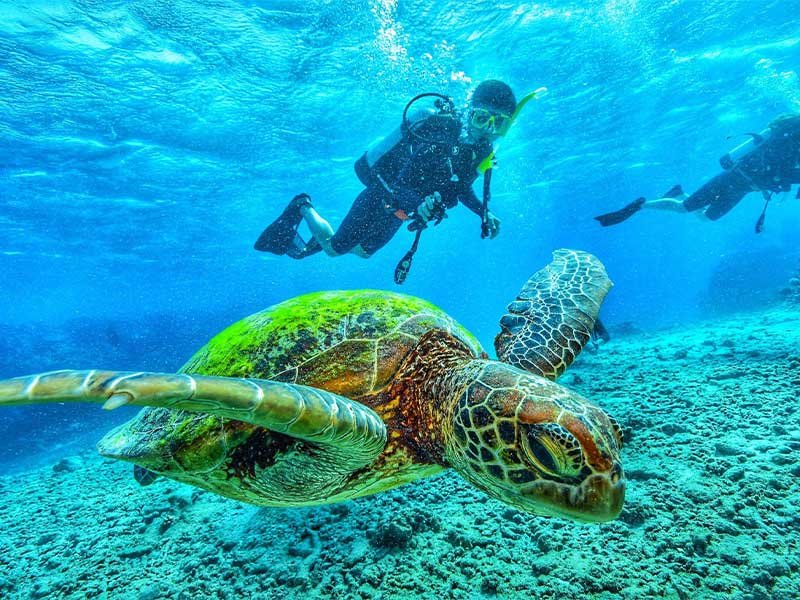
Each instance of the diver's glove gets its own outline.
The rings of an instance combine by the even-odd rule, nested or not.
[[[423,223],[427,223],[432,220],[435,220],[437,224],[445,217],[445,206],[443,201],[439,192],[434,192],[423,199],[414,212],[414,218]]]

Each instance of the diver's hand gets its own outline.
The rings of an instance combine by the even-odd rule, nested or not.
[[[499,218],[494,215],[490,210],[487,215],[487,219],[488,231],[490,239],[492,239],[498,236],[500,232],[500,226],[501,222]]]
[[[415,212],[416,217],[423,222],[426,223],[433,219],[442,219],[444,212],[444,205],[439,192],[434,192],[433,194],[426,196],[416,209]]]

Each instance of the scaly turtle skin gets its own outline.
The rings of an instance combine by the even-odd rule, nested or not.
[[[228,327],[197,352],[177,374],[64,371],[0,381],[0,405],[79,401],[102,402],[107,409],[126,404],[147,406],[137,417],[108,434],[98,445],[103,455],[135,463],[139,474],[155,473],[249,503],[268,506],[299,506],[335,502],[372,494],[451,468],[488,494],[524,511],[585,521],[607,521],[619,515],[625,488],[620,461],[621,434],[615,422],[597,407],[552,380],[562,373],[589,339],[601,303],[611,285],[600,262],[590,254],[559,249],[550,265],[532,277],[509,308],[494,344],[500,361],[488,360],[476,339],[440,309],[417,298],[379,291],[321,292],[290,299]]]

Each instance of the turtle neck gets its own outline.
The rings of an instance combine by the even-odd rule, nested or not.
[[[395,426],[400,428],[408,446],[420,461],[448,466],[445,456],[445,432],[452,427],[453,410],[461,393],[474,378],[479,367],[471,370],[470,365],[479,362],[467,345],[449,333],[441,330],[433,330],[423,336],[401,366],[388,392],[399,399],[399,415]]]

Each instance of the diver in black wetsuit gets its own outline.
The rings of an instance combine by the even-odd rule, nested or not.
[[[790,190],[791,185],[800,183],[800,114],[787,114],[776,119],[760,134],[750,134],[751,139],[719,159],[724,170],[687,197],[679,185],[675,186],[661,198],[650,200],[639,198],[620,210],[595,217],[603,226],[611,226],[623,222],[642,209],[668,210],[678,212],[693,212],[705,209],[700,215],[712,220],[717,220],[732,210],[745,195],[753,191],[761,191],[766,201],[756,226],[756,232],[761,232],[766,209],[771,194]]]
[[[474,91],[466,124],[452,108],[416,116],[410,128],[405,125],[397,132],[370,148],[355,164],[356,173],[366,188],[358,196],[336,232],[317,212],[306,193],[295,196],[277,220],[265,229],[255,244],[255,249],[300,259],[323,250],[331,257],[351,253],[367,258],[388,243],[405,221],[413,220],[412,228],[424,227],[431,220],[438,222],[445,216],[444,211],[460,202],[482,218],[484,206],[471,187],[479,174],[478,167],[493,153],[493,142],[507,131],[517,107],[515,96],[509,86],[496,80],[482,82]],[[500,220],[489,211],[487,216],[488,236],[494,238],[499,232]],[[306,243],[296,232],[301,220],[305,221],[314,237]]]

